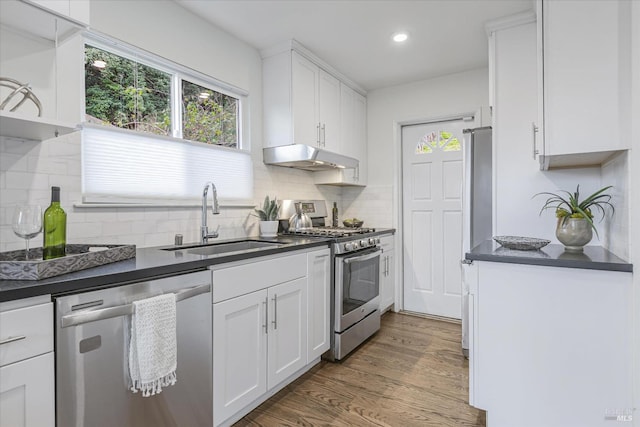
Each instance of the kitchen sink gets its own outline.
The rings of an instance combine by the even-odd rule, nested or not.
[[[280,246],[283,243],[275,242],[260,241],[250,240],[242,241],[210,244],[188,247],[181,247],[166,249],[167,250],[181,250],[187,253],[199,255],[214,255],[258,249],[271,248]]]

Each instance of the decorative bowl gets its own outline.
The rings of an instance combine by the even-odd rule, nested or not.
[[[510,249],[523,250],[537,250],[549,244],[550,240],[536,238],[515,236],[494,236],[493,239],[502,246]]]
[[[348,218],[350,219],[346,219],[342,222],[345,227],[356,228],[362,227],[364,221],[356,218]]]

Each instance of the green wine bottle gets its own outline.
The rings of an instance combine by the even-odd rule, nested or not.
[[[65,256],[66,250],[66,223],[67,215],[60,205],[60,187],[53,186],[51,189],[51,205],[44,211],[43,227],[44,231],[43,252],[43,259],[46,260]]]

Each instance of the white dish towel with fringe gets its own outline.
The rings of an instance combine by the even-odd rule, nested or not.
[[[131,319],[129,354],[129,371],[131,379],[131,389],[135,394],[140,390],[145,398],[160,393],[163,387],[174,385],[176,381],[177,351],[176,324],[176,301],[175,294],[169,293],[133,302],[134,312]]]

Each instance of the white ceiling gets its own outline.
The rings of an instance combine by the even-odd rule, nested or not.
[[[533,0],[328,0],[175,0],[181,5],[240,39],[260,50],[293,38],[345,75],[368,90],[416,81],[487,66],[487,38],[483,27],[487,21],[527,10],[533,9]],[[401,46],[391,41],[392,34],[401,30],[408,31],[411,38]]]

